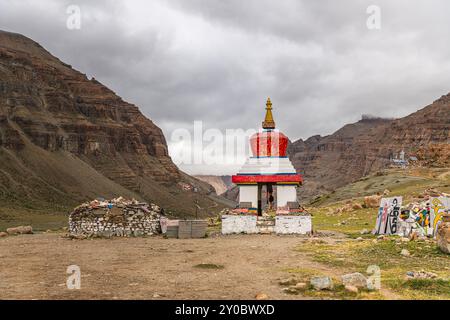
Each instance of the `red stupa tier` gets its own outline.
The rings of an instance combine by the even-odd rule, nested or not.
[[[272,129],[259,132],[255,134],[250,138],[250,142],[253,156],[258,157],[287,157],[287,152],[288,140],[287,136],[280,132]]]
[[[232,182],[236,184],[275,183],[282,184],[302,184],[302,177],[298,174],[287,156],[288,137],[282,133],[275,129],[275,123],[272,114],[272,104],[269,98],[266,107],[266,116],[263,125],[263,130],[253,135],[250,139],[250,143],[253,156],[248,159],[241,169],[238,174],[232,177]]]

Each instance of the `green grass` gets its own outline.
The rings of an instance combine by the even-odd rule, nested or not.
[[[21,225],[31,225],[34,231],[58,230],[68,226],[68,216],[69,208],[62,209],[57,211],[51,209],[40,211],[6,207],[2,207],[0,210],[0,231],[3,231],[11,227],[15,227]]]
[[[357,181],[340,188],[330,193],[314,199],[310,204],[316,207],[331,205],[347,199],[361,199],[365,196],[379,193],[382,194],[385,189],[389,189],[392,194],[405,197],[405,200],[417,195],[428,188],[436,188],[444,192],[450,192],[450,176],[445,174],[450,169],[446,168],[439,169],[417,168],[407,169],[409,170],[391,169],[387,170],[364,177]]]
[[[369,265],[376,265],[380,267],[382,285],[407,298],[413,298],[420,295],[425,299],[450,299],[450,290],[446,290],[450,276],[450,257],[439,250],[434,243],[422,241],[400,242],[390,240],[374,242],[370,240],[365,241],[349,241],[333,244],[323,244],[303,243],[296,248],[300,251],[307,253],[315,261],[328,266],[345,270],[345,273],[358,272],[365,274]],[[417,271],[422,269],[437,274],[441,280],[431,280],[420,286],[412,280],[405,280],[407,271]],[[405,257],[400,254],[402,249],[406,249],[411,253],[411,257]]]
[[[450,281],[442,279],[411,279],[409,280],[397,281],[391,283],[391,286],[397,290],[403,291],[410,297],[416,299],[426,299],[429,297],[437,297],[443,299],[450,299]]]
[[[196,268],[203,269],[208,269],[217,270],[224,269],[224,267],[225,266],[216,264],[208,263],[204,263],[193,266]]]
[[[361,236],[360,232],[364,229],[371,231],[375,227],[376,217],[378,213],[376,209],[362,209],[351,212],[346,212],[338,214],[331,213],[333,209],[344,205],[342,204],[324,208],[320,208],[311,210],[313,215],[312,219],[314,230],[325,230],[341,232],[352,237],[357,237]],[[366,234],[362,237],[368,237]]]

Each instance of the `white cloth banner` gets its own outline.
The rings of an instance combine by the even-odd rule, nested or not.
[[[399,220],[400,212],[402,204],[402,197],[393,197],[389,198],[382,198],[381,201],[377,218],[375,229],[375,234],[397,234],[399,230]]]
[[[434,236],[436,236],[438,227],[442,221],[442,215],[447,212],[450,208],[450,198],[446,197],[431,197],[430,200],[430,229],[432,230]]]

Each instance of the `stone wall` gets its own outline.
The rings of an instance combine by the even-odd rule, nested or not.
[[[276,234],[310,234],[312,230],[312,223],[311,216],[307,215],[287,215],[285,216],[277,216],[275,223],[275,228],[274,230]]]
[[[257,222],[257,217],[250,215],[246,216],[242,215],[223,215],[222,218],[222,234],[235,234],[242,233],[251,234],[258,233]]]
[[[90,237],[94,236],[107,237],[134,237],[155,235],[161,233],[161,226],[160,222],[161,216],[161,210],[157,205],[136,202],[116,201],[104,201],[84,204],[76,208],[69,216],[69,231],[71,235],[80,235]]]

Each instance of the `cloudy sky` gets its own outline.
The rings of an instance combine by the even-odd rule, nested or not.
[[[450,5],[449,1],[394,0],[381,1],[349,0],[345,1],[325,0],[310,1],[290,0],[153,0],[101,1],[75,0],[0,0],[0,29],[21,33],[37,41],[55,55],[89,76],[93,76],[130,102],[134,103],[164,130],[174,158],[186,145],[171,141],[174,130],[182,128],[192,130],[194,121],[202,121],[205,129],[257,128],[262,120],[266,97],[271,96],[277,126],[293,140],[317,134],[331,134],[346,123],[358,121],[362,113],[388,117],[401,117],[413,112],[450,91]],[[189,173],[233,173],[237,166],[192,166],[180,164]],[[68,5],[77,5],[81,10],[81,29],[67,29]],[[381,10],[381,29],[369,29],[367,7],[377,5]]]

